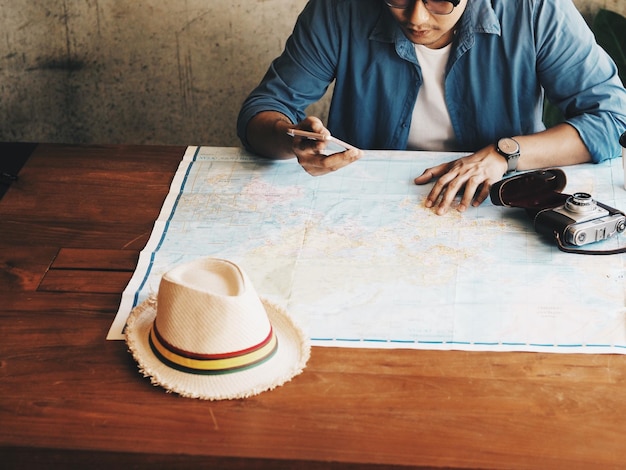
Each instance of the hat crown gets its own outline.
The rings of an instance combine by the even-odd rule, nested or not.
[[[184,264],[172,269],[162,277],[158,294],[158,306],[156,320],[156,327],[161,337],[172,346],[196,354],[216,355],[237,352],[256,346],[266,340],[271,331],[271,326],[264,307],[247,275],[236,265],[226,260],[207,258]]]

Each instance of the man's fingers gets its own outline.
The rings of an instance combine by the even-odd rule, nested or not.
[[[426,184],[439,177],[446,173],[449,164],[445,163],[432,168],[428,168],[419,176],[414,179],[414,183],[418,185]]]
[[[321,176],[338,170],[350,164],[359,159],[362,155],[362,151],[355,149],[350,149],[343,152],[336,153],[328,156],[321,154],[317,154],[300,159],[299,161],[302,167],[310,174],[314,176]]]

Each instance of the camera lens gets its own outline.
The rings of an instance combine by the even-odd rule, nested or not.
[[[596,205],[590,194],[581,192],[578,192],[571,195],[567,200],[565,204],[566,209],[572,212],[579,212],[577,213],[592,211]]]

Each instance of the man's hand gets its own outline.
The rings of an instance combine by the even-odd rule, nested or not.
[[[434,208],[437,215],[443,215],[449,210],[457,195],[462,192],[461,200],[455,209],[463,213],[470,205],[475,207],[479,205],[488,197],[491,186],[502,178],[507,169],[507,163],[503,156],[497,153],[493,145],[483,149],[476,153],[462,158],[427,169],[418,177],[414,179],[415,184],[422,185],[438,178],[426,199],[425,207]]]
[[[350,149],[329,155],[325,153],[328,143],[323,141],[309,139],[305,137],[295,136],[293,139],[293,151],[303,169],[313,176],[320,176],[335,171],[348,165],[359,159],[363,154],[362,150],[354,149]],[[295,128],[310,131],[330,136],[330,132],[324,126],[319,118],[310,116],[304,119]]]

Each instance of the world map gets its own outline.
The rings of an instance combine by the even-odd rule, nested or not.
[[[125,321],[132,308],[157,290],[161,275],[176,265],[202,256],[233,260],[245,270],[260,295],[284,307],[309,335],[314,346],[610,353],[626,353],[626,255],[592,256],[562,253],[551,241],[537,234],[524,210],[495,206],[488,201],[463,213],[453,210],[440,217],[423,205],[431,185],[417,186],[412,182],[424,169],[460,156],[448,153],[373,151],[354,164],[326,176],[312,178],[294,160],[272,161],[258,159],[237,148],[190,147],[184,156],[153,232],[124,295],[108,339],[122,339]],[[598,165],[590,164],[564,168],[569,182],[564,192],[585,191],[611,207],[626,208],[621,161],[614,160]],[[604,250],[626,244],[624,234],[589,247]]]

